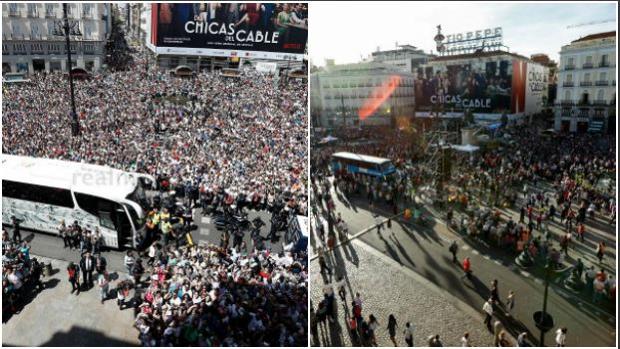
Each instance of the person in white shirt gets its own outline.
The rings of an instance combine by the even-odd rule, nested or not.
[[[466,333],[461,337],[460,341],[461,343],[461,347],[468,347],[470,346],[469,341],[469,334],[468,332],[464,332]]]
[[[567,328],[565,327],[561,328],[559,328],[556,332],[556,338],[555,336],[556,346],[560,347],[564,347],[566,343],[566,338]]]
[[[403,332],[404,334],[405,341],[409,347],[413,347],[413,329],[410,323],[408,322],[407,321],[406,326]]]

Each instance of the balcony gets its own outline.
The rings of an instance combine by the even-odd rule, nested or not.
[[[609,67],[610,65],[610,63],[605,61],[602,61],[599,65],[599,67]]]
[[[561,85],[564,87],[573,87],[575,86],[574,82],[570,81],[572,82],[565,82]]]
[[[56,14],[54,10],[46,10],[45,17],[48,18],[55,18],[56,16]]]
[[[9,16],[12,17],[19,17],[21,14],[19,10],[17,9],[9,9]]]
[[[591,63],[584,63],[582,66],[583,69],[590,69],[594,68],[594,65]]]
[[[572,100],[560,100],[558,103],[561,105],[567,106],[571,106],[574,105],[574,101]]]
[[[93,19],[93,12],[91,11],[85,11],[83,12],[82,13],[82,18],[85,19]]]
[[[593,85],[591,81],[582,81],[581,83],[580,81],[580,86],[583,87],[588,87]]]
[[[595,85],[598,86],[608,86],[609,84],[609,82],[605,80],[599,80],[595,82]]]
[[[27,16],[30,18],[38,18],[39,16],[38,11],[34,10],[35,11],[30,11],[30,9],[27,13]]]
[[[599,106],[607,106],[608,104],[608,102],[604,100],[594,100],[593,102],[592,100],[592,105]]]
[[[575,69],[575,65],[573,64],[567,64],[564,68],[564,70],[573,70]]]

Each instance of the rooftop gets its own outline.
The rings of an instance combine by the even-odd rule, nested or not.
[[[616,37],[616,31],[608,31],[610,32],[605,32],[587,35],[571,42],[572,43],[582,42],[587,41],[612,37]]]
[[[429,62],[446,61],[461,59],[489,57],[505,55],[511,56],[520,59],[524,60],[531,61],[530,59],[524,56],[518,54],[500,50],[493,51],[487,51],[470,53],[454,55],[450,55],[438,56],[429,60]]]

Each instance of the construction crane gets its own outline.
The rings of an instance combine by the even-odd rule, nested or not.
[[[594,21],[583,23],[571,25],[567,26],[566,29],[570,29],[579,27],[586,26],[602,24],[617,21],[614,19],[605,19],[607,20],[602,20]]]

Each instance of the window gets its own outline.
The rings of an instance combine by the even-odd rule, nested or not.
[[[570,101],[572,99],[571,92],[570,90],[566,90],[565,93],[565,99],[566,101]]]
[[[37,12],[36,4],[28,3],[30,4],[27,4],[28,15],[30,16],[34,16],[38,13]]]
[[[92,37],[92,25],[90,22],[84,21],[83,25],[84,33],[84,38],[87,39],[91,39]]]
[[[31,22],[31,36],[32,38],[36,38],[39,37],[39,27],[37,23],[35,23]]]
[[[572,81],[572,74],[567,74],[566,77],[566,82],[571,83]]]
[[[100,224],[104,227],[111,229],[115,229],[114,218],[115,210],[119,205],[112,201],[94,196],[76,192],[75,195],[78,206],[84,210],[95,216],[100,218]]]
[[[4,180],[6,181],[2,181],[3,192],[3,196],[23,200],[62,207],[73,208],[74,206],[70,190],[30,184]]]
[[[87,3],[83,4],[83,14],[86,15],[90,15],[92,10],[92,5]]]
[[[590,75],[591,77],[590,73],[586,73],[584,76],[584,82],[589,82],[590,80]]]
[[[586,56],[586,62],[584,63],[588,64],[591,64],[592,62],[592,56]]]
[[[55,15],[54,14],[54,4],[45,4],[46,15],[49,16]]]
[[[570,66],[573,66],[574,64],[574,59],[573,57],[569,57],[568,60],[568,64],[566,65]]]
[[[11,26],[13,34],[17,36],[20,36],[21,34],[21,28],[18,22],[11,22]]]
[[[601,57],[601,67],[605,67],[609,66],[609,56],[607,54],[603,54]]]
[[[53,36],[54,34],[55,27],[54,26],[54,22],[50,20],[48,21],[47,22],[47,32],[49,36]]]
[[[604,100],[604,90],[600,89],[599,89],[597,93],[597,101],[599,101],[599,102]]]
[[[599,80],[602,81],[606,81],[606,72],[601,72],[599,75]]]
[[[13,14],[16,14],[18,10],[17,3],[9,3],[9,12]]]

